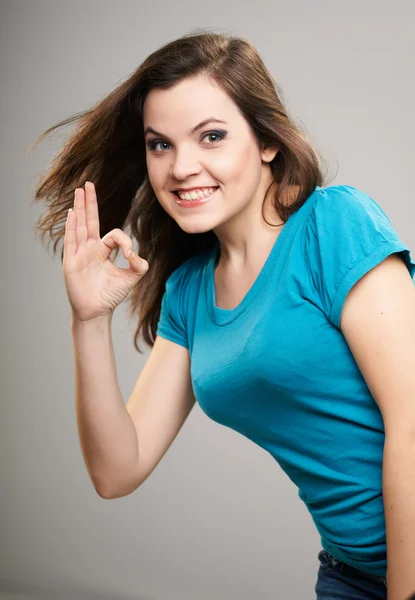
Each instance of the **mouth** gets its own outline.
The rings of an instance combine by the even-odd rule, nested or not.
[[[209,195],[213,195],[218,188],[219,190],[219,186],[211,186],[211,189],[213,189],[213,193]],[[176,196],[176,197],[180,199],[178,191],[173,191],[173,192]],[[208,198],[210,196],[206,196],[201,198],[200,199]],[[195,199],[198,200],[199,200],[199,198]]]
[[[177,190],[172,192],[176,197],[176,202],[179,206],[186,207],[186,208],[199,206],[207,203],[214,197],[220,188],[219,186],[212,186],[213,191],[210,195],[201,197],[202,198],[197,198],[193,200],[184,200],[180,199]]]

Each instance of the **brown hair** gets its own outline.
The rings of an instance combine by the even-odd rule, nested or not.
[[[190,258],[213,247],[217,240],[213,230],[192,235],[184,232],[158,202],[148,178],[143,130],[143,103],[149,91],[158,88],[167,89],[187,77],[204,74],[216,81],[240,109],[261,144],[278,146],[279,151],[270,165],[274,181],[278,183],[273,203],[283,222],[301,206],[316,187],[324,184],[317,153],[288,114],[280,98],[281,93],[255,48],[247,40],[220,33],[195,31],[168,43],[149,55],[128,79],[92,108],[59,122],[45,131],[34,143],[29,150],[55,129],[76,121],[78,126],[38,183],[33,201],[44,201],[49,207],[35,225],[43,243],[46,233],[54,242],[53,250],[56,255],[57,242],[64,237],[67,212],[73,206],[75,189],[89,180],[94,182],[97,194],[101,238],[112,229],[131,227],[131,238],[138,241],[140,255],[149,262],[149,269],[128,297],[130,317],[137,313],[138,319],[134,340],[136,351],[141,352],[136,340],[140,334],[150,347],[154,344],[166,279],[175,269]],[[297,200],[289,205],[281,201],[283,193],[292,185],[299,189]]]

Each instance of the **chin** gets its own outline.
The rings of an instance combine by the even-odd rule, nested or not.
[[[194,223],[183,223],[179,220],[175,220],[181,229],[185,232],[189,234],[198,234],[207,232],[212,230],[212,226],[206,224],[202,222],[202,220],[198,223],[192,222]]]

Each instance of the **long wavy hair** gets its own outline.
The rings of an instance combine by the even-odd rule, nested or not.
[[[323,177],[320,164],[321,158],[301,130],[289,115],[281,99],[281,91],[269,72],[257,51],[248,40],[226,34],[197,30],[168,43],[149,55],[127,80],[91,108],[57,123],[42,133],[31,146],[30,150],[55,129],[76,122],[77,126],[37,183],[33,202],[44,202],[48,208],[36,222],[35,232],[43,244],[47,234],[53,243],[53,253],[65,233],[65,225],[68,209],[73,207],[75,190],[89,180],[94,182],[97,195],[101,238],[113,228],[130,229],[130,237],[138,242],[139,254],[149,262],[149,269],[127,297],[130,318],[136,316],[138,320],[134,341],[135,349],[141,353],[137,340],[140,333],[148,347],[154,345],[166,280],[173,271],[188,259],[212,248],[218,240],[213,231],[191,234],[184,232],[158,202],[148,178],[143,127],[143,103],[151,89],[167,89],[186,78],[200,74],[208,76],[222,87],[239,108],[261,144],[278,146],[279,152],[270,164],[273,180],[278,184],[272,203],[284,223],[305,201],[317,186],[323,186]],[[298,195],[295,202],[288,204],[282,201],[283,194],[291,185],[298,186]],[[63,243],[60,257],[63,262]],[[114,252],[118,256],[119,246]]]

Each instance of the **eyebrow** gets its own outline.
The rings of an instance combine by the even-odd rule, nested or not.
[[[226,124],[226,121],[221,120],[214,117],[209,117],[201,122],[189,131],[188,130],[188,135],[191,136],[197,131],[209,123],[212,122],[222,123]],[[153,127],[147,126],[144,132],[144,137],[148,133],[152,133],[159,136],[164,137],[169,137],[151,128]]]

